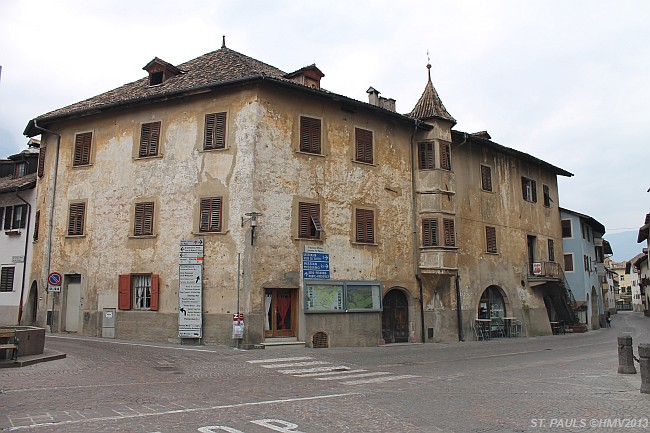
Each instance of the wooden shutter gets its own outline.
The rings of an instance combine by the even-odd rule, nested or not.
[[[419,169],[431,169],[435,168],[434,147],[434,142],[422,142],[418,143]]]
[[[68,236],[83,235],[84,231],[85,207],[85,203],[76,203],[70,204],[69,211],[68,232]]]
[[[442,169],[451,170],[451,164],[450,145],[446,143],[440,143],[440,161],[441,167]]]
[[[4,224],[4,230],[10,230],[12,229],[13,211],[13,207],[8,205],[5,209]]]
[[[220,149],[225,148],[226,122],[226,112],[221,112],[219,113],[213,113],[205,115],[205,126],[204,149],[208,150],[211,149]]]
[[[33,241],[37,241],[39,237],[40,219],[40,210],[37,210],[35,214],[34,232],[33,237]],[[1,215],[0,218],[1,220]]]
[[[129,310],[132,308],[131,297],[131,276],[128,274],[124,275],[119,275],[118,296],[118,308],[122,310]]]
[[[15,228],[25,228],[27,224],[28,214],[28,208],[27,204],[24,204],[19,206],[20,210],[20,220],[16,221]]]
[[[41,146],[39,150],[38,165],[37,170],[37,174],[39,178],[43,176],[44,174],[44,169],[46,153],[46,148],[45,146]]]
[[[367,130],[359,128],[355,128],[356,152],[356,161],[372,164],[373,162],[373,136],[372,131]]]
[[[555,259],[554,240],[552,239],[548,239],[548,243],[549,261],[554,263]]]
[[[87,133],[77,134],[75,141],[74,153],[73,166],[86,165],[90,164],[90,154],[92,138],[92,131]]]
[[[304,203],[300,202],[298,206],[298,238],[305,238],[320,239],[320,232],[316,226],[315,221],[320,222],[320,205],[315,203]]]
[[[211,197],[209,198],[202,198],[200,204],[200,226],[199,231],[204,232],[217,232],[221,231],[222,211],[222,197]]]
[[[136,203],[135,207],[134,230],[134,236],[138,236],[153,235],[154,204],[153,202],[144,202],[142,203]]]
[[[141,131],[141,137],[139,151],[139,157],[156,156],[158,153],[160,130],[161,122],[154,122],[142,124]]]
[[[486,191],[492,191],[491,171],[491,167],[489,166],[481,165],[481,175],[482,189]]]
[[[151,291],[150,306],[149,310],[158,311],[159,307],[159,275],[155,274],[151,274]]]
[[[356,241],[362,243],[374,243],[375,239],[374,234],[374,214],[373,210],[363,209],[356,209]]]
[[[486,238],[487,252],[490,253],[497,253],[497,247],[496,228],[494,227],[487,227],[485,228],[486,232]]]
[[[438,246],[438,220],[434,218],[435,219],[424,219],[422,222],[422,238],[423,246]]]
[[[456,246],[455,229],[454,220],[450,219],[443,219],[444,230],[445,242],[445,246]]]
[[[14,276],[15,268],[13,267],[2,267],[0,273],[0,292],[9,292],[13,291]]]
[[[321,154],[321,120],[319,119],[301,116],[300,119],[300,151],[308,153]]]
[[[544,206],[549,207],[550,207],[551,200],[550,195],[550,189],[548,185],[543,185],[543,200]]]
[[[536,182],[537,181],[531,180],[530,179],[532,194],[532,201],[536,203],[537,201]]]

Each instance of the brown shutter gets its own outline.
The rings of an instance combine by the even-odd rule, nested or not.
[[[135,207],[134,236],[153,235],[154,202],[146,202],[144,203],[136,203]]]
[[[492,191],[491,172],[491,167],[489,166],[481,165],[481,173],[482,189],[486,191]]]
[[[367,130],[359,128],[355,128],[356,152],[356,160],[360,162],[368,163],[373,164],[373,140],[372,131]]]
[[[444,143],[440,143],[440,161],[441,167],[442,169],[451,170],[451,165],[450,148],[449,144]]]
[[[41,146],[39,150],[38,166],[37,170],[37,174],[39,178],[44,176],[44,169],[46,153],[46,146]]]
[[[531,180],[530,179],[531,184],[532,194],[532,201],[536,203],[537,201],[536,182],[537,181]]]
[[[204,149],[218,149],[225,148],[226,118],[226,112],[221,112],[219,113],[215,113],[207,114],[205,118],[205,126]]]
[[[13,211],[13,207],[8,205],[5,209],[5,211],[4,230],[11,230],[12,228]]]
[[[419,165],[419,169],[431,169],[435,168],[434,149],[434,142],[422,142],[418,144]]]
[[[320,239],[320,234],[319,227],[317,227],[316,222],[320,225],[320,205],[316,203],[304,203],[300,202],[298,206],[298,237],[303,238]]]
[[[424,219],[422,222],[422,228],[423,246],[438,246],[438,219]]]
[[[310,153],[317,154],[321,154],[321,120],[319,119],[301,116],[300,119],[300,151]]]
[[[374,243],[374,214],[372,210],[364,209],[356,209],[356,241],[362,243]]]
[[[90,163],[90,153],[92,138],[92,131],[87,133],[77,134],[75,140],[73,166],[86,165]]]
[[[298,226],[299,231],[298,236],[300,238],[304,238],[308,237],[309,229],[309,209],[306,203],[299,203]]]
[[[35,214],[34,232],[33,237],[33,241],[37,241],[39,237],[40,219],[40,210],[37,210]],[[1,220],[1,215],[0,218]]]
[[[131,310],[131,276],[128,274],[125,275],[119,275],[118,296],[118,308],[122,310]]]
[[[84,231],[85,207],[85,203],[73,203],[75,204],[70,204],[69,209],[68,236],[83,235]]]
[[[141,131],[141,138],[139,150],[139,157],[155,156],[158,155],[158,148],[160,132],[160,122],[154,122],[142,124]]]
[[[497,249],[496,228],[494,227],[487,227],[485,228],[486,232],[486,238],[487,252],[490,253],[497,253]]]
[[[200,226],[199,230],[202,232],[217,232],[221,231],[222,211],[222,197],[212,197],[210,198],[202,198],[200,204]]]
[[[158,311],[159,307],[159,275],[155,274],[151,274],[151,291],[150,306],[150,310]]]
[[[445,240],[445,246],[456,246],[454,220],[450,219],[443,219],[444,230]]]

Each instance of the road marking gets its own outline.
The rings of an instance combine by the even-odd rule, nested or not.
[[[275,364],[261,365],[262,367],[267,368],[276,368],[295,367],[312,366],[316,365],[331,364],[331,363],[323,361],[306,361],[304,362],[282,363]]]
[[[281,362],[294,361],[302,361],[314,359],[311,357],[290,357],[286,358],[280,358],[262,359],[245,361],[248,363],[254,364],[267,363]]]
[[[331,394],[303,397],[252,402],[222,405],[194,408],[187,408],[175,410],[169,410],[161,412],[147,413],[139,413],[114,416],[110,416],[53,422],[36,423],[29,425],[10,427],[5,431],[12,431],[42,427],[52,427],[66,425],[92,423],[102,421],[117,421],[127,419],[140,418],[164,415],[189,413],[225,409],[270,405],[288,403],[306,401],[320,400],[334,398],[339,398],[363,394],[357,393],[343,393],[341,394]]]
[[[326,366],[320,367],[298,369],[278,370],[278,371],[284,374],[290,374],[299,375],[299,377],[304,377],[303,373],[308,373],[331,372],[338,372],[338,373],[350,370],[350,368],[346,366]]]
[[[419,377],[414,375],[399,375],[397,376],[387,376],[364,380],[358,380],[340,382],[343,384],[348,385],[366,384],[371,383],[379,383],[410,378]]]
[[[364,369],[359,369],[355,370],[339,371],[336,370],[324,372],[320,372],[305,374],[297,375],[297,377],[310,377],[329,376],[336,375],[351,374],[363,372],[364,372],[368,371]]]
[[[318,380],[325,381],[330,380],[336,380],[353,378],[362,377],[378,376],[390,374],[389,372],[366,372],[368,373],[352,374],[347,376],[325,377],[320,377],[315,379]]]

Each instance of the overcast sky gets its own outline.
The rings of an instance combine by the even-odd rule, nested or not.
[[[497,143],[531,154],[576,175],[559,179],[560,206],[590,215],[605,225],[608,233],[638,229],[650,209],[649,176],[650,101],[650,0],[440,1],[250,1],[132,0],[128,1],[2,0],[0,7],[0,159],[26,149],[27,138],[21,135],[29,119],[146,76],[142,68],[155,56],[176,65],[219,48],[225,34],[227,47],[290,72],[314,62],[324,73],[323,88],[365,102],[369,85],[381,91],[383,96],[396,99],[398,112],[409,113],[425,88],[428,50],[433,83],[450,113],[457,119],[456,129],[467,132],[487,130]]]

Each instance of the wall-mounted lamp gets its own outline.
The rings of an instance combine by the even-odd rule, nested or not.
[[[251,229],[251,245],[255,244],[254,243],[255,234],[255,230],[258,224],[257,219],[257,217],[262,215],[261,213],[255,212],[251,212],[244,215],[248,217],[246,220],[243,216],[242,219],[242,224],[241,222],[242,228],[246,222],[250,221]]]

